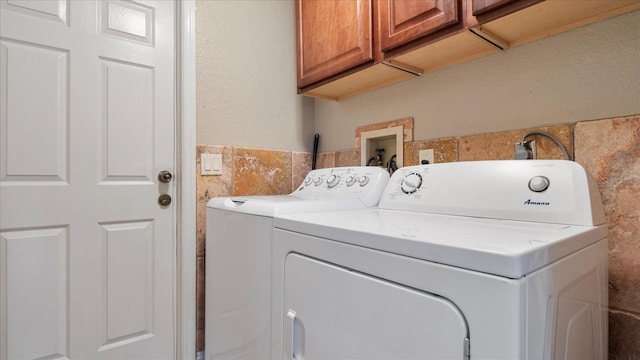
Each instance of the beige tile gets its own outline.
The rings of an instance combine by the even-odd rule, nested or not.
[[[404,166],[419,165],[419,151],[426,149],[434,149],[434,159],[436,163],[451,162],[457,161],[458,155],[458,141],[454,138],[442,138],[444,139],[425,140],[406,143],[404,145]]]
[[[563,124],[554,126],[499,132],[461,137],[459,145],[459,161],[492,160],[514,159],[514,143],[521,141],[523,135],[533,130],[547,132],[559,140],[566,148],[570,156],[573,152],[572,129],[572,124]],[[536,140],[538,159],[563,159],[564,157],[560,149],[554,142],[543,136],[533,136],[526,139],[531,140]]]
[[[234,155],[234,172],[233,191],[234,195],[272,195],[287,194],[292,191],[292,156],[290,151],[283,151],[241,148],[235,148]]]
[[[595,178],[598,183],[609,225],[609,307],[615,309],[640,314],[640,115],[629,117],[577,123],[575,128],[576,160]],[[640,355],[640,341],[635,348]],[[640,327],[636,327],[635,331],[640,333]]]
[[[312,154],[303,152],[292,152],[292,185],[294,189],[302,183],[304,179],[311,169],[312,163]]]
[[[319,153],[317,159],[316,167],[317,169],[326,168],[331,168],[336,166],[335,156],[335,152],[326,152],[322,153]]]
[[[361,154],[360,149],[348,149],[335,152],[335,166],[339,167],[360,166],[361,164]]]
[[[204,255],[206,222],[206,204],[212,197],[227,196],[232,195],[233,183],[233,148],[225,146],[203,145],[196,145],[196,193],[197,198],[196,221],[196,249],[198,257]],[[200,175],[200,155],[204,153],[207,154],[222,154],[223,166],[223,174],[220,176],[204,176]]]
[[[609,311],[609,359],[629,359],[634,360],[640,358],[640,316],[637,314],[633,314],[617,311]]]

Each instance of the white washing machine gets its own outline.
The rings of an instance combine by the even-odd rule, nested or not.
[[[377,208],[276,216],[274,226],[272,315],[273,359],[607,359],[607,230],[598,190],[579,164],[567,161],[521,160],[449,163],[400,168],[393,174]]]
[[[273,216],[277,214],[295,214],[319,211],[376,207],[390,175],[383,169],[376,167],[343,167],[312,170],[300,186],[290,195],[272,196],[223,197],[212,199],[208,202],[206,216],[205,343],[205,359],[267,359],[270,353],[271,329],[271,259]]]

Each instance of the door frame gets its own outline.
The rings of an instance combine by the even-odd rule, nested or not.
[[[192,360],[196,358],[196,216],[196,181],[195,177],[196,159],[196,78],[195,47],[195,28],[196,24],[195,11],[196,5],[195,0],[176,0],[176,40],[177,46],[176,59],[176,152],[177,192],[178,196],[176,248],[177,285],[175,289],[176,325],[175,331],[176,359],[185,359]]]

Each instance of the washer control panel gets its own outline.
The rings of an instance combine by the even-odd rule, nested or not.
[[[380,201],[379,208],[479,217],[572,224],[600,223],[605,221],[598,189],[594,182],[580,165],[572,161],[560,160],[500,160],[447,163],[411,166],[398,169],[391,178]]]
[[[387,171],[378,167],[361,167],[338,167],[312,170],[305,178],[302,183],[291,195],[304,198],[315,199],[358,199],[365,200],[369,199],[370,206],[376,205],[382,192],[385,188],[390,177]]]

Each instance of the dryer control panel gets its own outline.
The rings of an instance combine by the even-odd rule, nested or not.
[[[580,225],[598,225],[605,222],[599,191],[595,183],[578,163],[564,160],[500,160],[493,161],[457,162],[405,167],[397,170],[391,178],[380,201],[380,208],[454,215]]]

